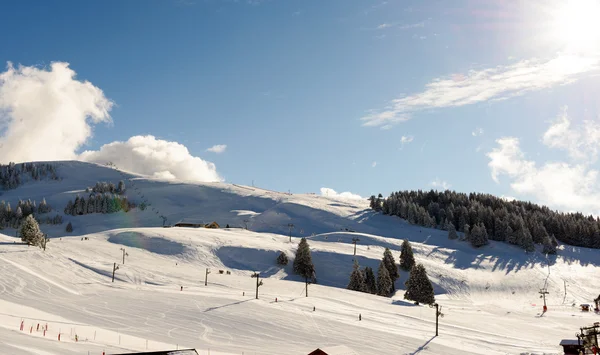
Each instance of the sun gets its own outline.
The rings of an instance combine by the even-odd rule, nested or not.
[[[583,52],[587,54],[596,53],[600,50],[600,0],[560,0],[553,12],[554,21],[552,26],[553,28],[553,37],[569,51]]]

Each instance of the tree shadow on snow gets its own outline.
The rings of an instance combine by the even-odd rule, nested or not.
[[[427,349],[428,345],[435,337],[435,335],[428,340],[421,346],[415,351],[411,353],[407,354],[408,355],[415,355],[421,352],[422,351]]]
[[[109,242],[142,249],[158,254],[165,255],[176,255],[183,254],[187,249],[183,244],[162,238],[156,237],[149,237],[137,232],[123,232],[110,236],[108,239]]]
[[[251,301],[251,299],[247,299],[245,300],[239,301],[228,304],[227,304],[220,306],[212,307],[208,308],[202,312],[210,312],[214,310],[228,307]]]
[[[397,305],[407,307],[419,307],[414,302],[410,302],[402,300],[395,300],[391,303],[394,305]]]
[[[70,261],[84,268],[94,272],[98,274],[109,278],[112,279],[112,271],[104,270],[96,268],[80,262],[71,258],[68,258]],[[125,280],[119,277],[118,274],[115,274],[115,280],[125,282]]]

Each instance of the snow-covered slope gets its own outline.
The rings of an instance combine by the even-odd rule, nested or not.
[[[67,200],[96,182],[126,180],[128,195],[138,201],[147,200],[152,208],[106,215],[65,216],[76,229],[69,236],[62,226],[41,226],[53,237],[46,252],[15,243],[14,232],[6,229],[0,239],[0,354],[96,354],[147,349],[194,348],[205,354],[273,354],[306,354],[319,347],[346,345],[359,354],[558,354],[560,338],[572,338],[577,329],[600,319],[598,315],[578,311],[578,303],[590,303],[600,292],[598,251],[561,245],[560,255],[550,259],[498,242],[477,250],[463,242],[447,239],[446,232],[416,227],[396,218],[378,215],[367,209],[367,202],[338,200],[309,194],[289,194],[221,183],[191,184],[148,179],[101,166],[77,162],[59,162],[62,181],[33,182],[3,193],[2,198],[14,204],[18,198],[45,199],[61,212]],[[397,260],[402,239],[411,240],[417,261],[426,266],[445,317],[440,320],[440,337],[435,337],[435,311],[426,306],[415,306],[403,300],[403,284],[407,276],[402,272],[395,297],[386,298],[344,290],[354,261],[352,239],[358,236],[357,259],[361,265],[376,269],[385,247],[389,247]],[[291,273],[291,264],[282,269],[274,263],[279,250],[292,256],[300,236],[308,236],[319,284],[309,285],[307,298],[304,283]],[[237,228],[225,229],[162,228],[162,214],[172,223],[183,218],[194,218],[237,227],[247,224],[250,230]],[[537,291],[546,284],[549,312],[541,316],[542,301]],[[265,279],[257,301],[254,296],[256,280],[249,276],[256,271]],[[114,262],[119,265],[113,284],[111,279]],[[48,323],[46,335],[35,329]],[[212,270],[204,287],[205,269]],[[121,247],[128,253],[123,266]],[[289,222],[295,225],[289,242]]]

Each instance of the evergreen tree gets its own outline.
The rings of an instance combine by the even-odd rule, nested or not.
[[[376,209],[376,199],[375,195],[371,195],[369,199],[370,203],[370,208],[374,210]]]
[[[277,258],[277,264],[280,265],[287,265],[289,261],[287,256],[285,252],[281,251]]]
[[[386,248],[383,255],[383,259],[382,260],[388,272],[388,274],[392,282],[391,290],[395,292],[395,282],[399,277],[399,271],[398,267],[395,262],[395,260],[389,248]]]
[[[72,215],[73,207],[73,203],[70,199],[67,204],[67,205],[64,210],[64,214],[68,215]]]
[[[66,227],[66,232],[70,233],[71,231],[72,233],[73,229],[71,222],[70,221]]]
[[[123,180],[120,180],[118,184],[117,191],[118,194],[124,194],[125,192],[125,184]]]
[[[465,224],[464,227],[464,234],[462,239],[460,240],[465,240],[469,241],[471,237],[470,236],[470,232],[471,228],[469,224]]]
[[[390,297],[393,293],[393,283],[383,259],[380,264],[378,269],[377,282],[377,295],[386,297]]]
[[[415,261],[411,244],[409,242],[406,238],[402,243],[401,248],[400,258],[399,261],[400,265],[399,265],[402,270],[406,271],[410,271],[415,264]]]
[[[470,237],[469,240],[472,246],[477,248],[485,245],[489,244],[486,228],[482,226],[481,221],[479,224],[475,225],[471,231]]]
[[[44,238],[38,223],[33,216],[34,215],[30,215],[26,217],[21,225],[20,234],[21,240],[31,245],[38,246],[42,246],[42,239]]]
[[[406,290],[403,298],[414,301],[418,304],[420,303],[427,304],[433,304],[435,301],[433,287],[427,275],[427,272],[422,264],[416,264],[413,268],[408,279],[405,284]]]
[[[376,294],[377,292],[377,288],[376,279],[373,271],[371,267],[366,267],[364,270],[365,282],[366,292],[368,292],[372,294]]]
[[[293,269],[296,273],[305,278],[314,279],[314,274],[315,272],[310,250],[309,245],[306,240],[306,238],[302,238],[299,244],[297,249],[296,254],[293,265]]]
[[[558,242],[555,236],[553,235],[551,235],[550,238],[551,243],[555,248],[558,247]]]
[[[556,246],[554,246],[550,238],[550,237],[547,236],[544,241],[543,244],[543,253],[546,254],[554,255],[558,253],[557,252]]]
[[[350,275],[349,285],[348,283],[347,289],[362,292],[366,292],[366,288],[365,281],[363,274],[360,269],[357,260],[355,259],[354,261],[353,270]]]
[[[17,220],[21,220],[23,218],[23,214],[22,210],[20,206],[18,206],[15,212],[15,217]]]
[[[458,237],[457,232],[455,228],[453,223],[449,223],[448,226],[448,238],[452,240],[457,239]]]

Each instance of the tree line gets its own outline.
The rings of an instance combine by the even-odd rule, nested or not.
[[[123,180],[120,180],[117,186],[111,182],[104,182],[98,181],[91,189],[86,187],[86,192],[88,193],[92,192],[98,194],[107,193],[123,195],[125,192],[125,184]]]
[[[54,216],[40,216],[52,212],[52,207],[46,203],[45,197],[38,205],[35,200],[19,200],[15,209],[13,210],[9,202],[0,201],[0,229],[5,228],[19,228],[23,220],[30,215],[36,216],[42,223],[51,224],[63,224],[62,216],[58,215]]]
[[[600,219],[578,213],[565,213],[552,210],[547,207],[524,201],[510,201],[488,194],[474,193],[466,194],[448,190],[439,192],[432,190],[428,192],[419,190],[394,192],[387,198],[371,196],[370,207],[385,214],[398,216],[413,224],[449,231],[449,238],[469,241],[475,248],[485,245],[491,240],[504,242],[519,246],[528,252],[535,251],[535,245],[542,245],[545,253],[554,254],[559,241],[570,245],[593,248],[600,248]]]
[[[356,258],[354,264],[347,289],[362,292],[374,294],[385,297],[391,297],[395,292],[395,282],[400,276],[400,270],[410,273],[405,285],[406,289],[404,296],[405,299],[413,301],[417,303],[432,304],[435,302],[433,287],[422,264],[416,264],[413,253],[412,247],[408,241],[404,239],[401,250],[398,266],[389,248],[385,249],[377,271],[377,278],[371,267],[366,267],[361,270]]]
[[[78,196],[73,200],[69,200],[64,210],[64,214],[73,216],[97,213],[101,213],[105,214],[110,213],[115,213],[121,211],[127,212],[131,209],[136,207],[135,203],[128,200],[126,196],[121,196],[108,193],[97,193],[99,194],[92,193],[87,198]]]
[[[8,165],[0,164],[0,185],[4,190],[15,189],[23,183],[30,179],[35,180],[51,179],[52,180],[60,180],[57,174],[55,165],[48,163],[24,163],[16,164],[11,161]]]

